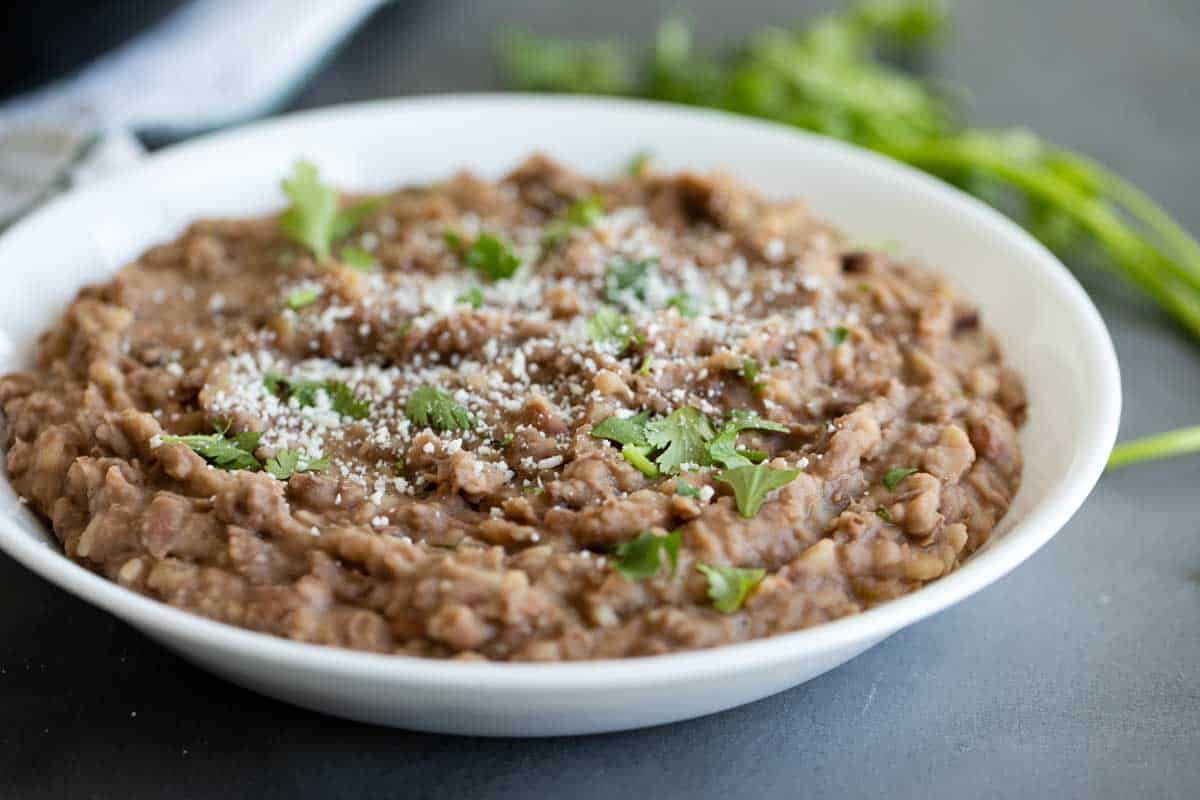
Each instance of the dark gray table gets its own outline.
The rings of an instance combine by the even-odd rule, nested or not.
[[[1107,477],[1068,527],[1017,572],[968,601],[897,635],[856,660],[802,687],[740,709],[673,726],[590,738],[520,741],[457,739],[367,727],[297,710],[225,684],[168,654],[116,621],[34,578],[0,556],[0,798],[605,797],[1197,797],[1200,790],[1200,458],[1135,468]],[[1019,121],[1102,159],[1149,189],[1194,230],[1200,231],[1200,109],[1195,102],[1200,66],[1200,4],[1193,0],[961,0],[959,26],[937,68],[975,95],[974,120],[996,124]],[[579,4],[478,1],[387,7],[313,82],[296,104],[301,107],[414,92],[494,89],[487,37],[503,23],[644,38],[659,11],[635,0]],[[1093,285],[1119,350],[1126,386],[1125,437],[1200,421],[1200,347],[1178,335],[1154,310]],[[785,22],[815,5],[777,0],[691,3],[703,39],[736,35],[768,22]]]

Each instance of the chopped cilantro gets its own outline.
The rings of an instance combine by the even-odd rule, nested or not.
[[[887,523],[892,523],[893,520],[889,510],[885,507],[878,507],[875,512],[877,516]]]
[[[587,331],[590,341],[620,357],[640,337],[635,333],[632,321],[611,307],[603,305],[587,322]]]
[[[728,469],[734,469],[762,461],[769,455],[765,452],[757,450],[737,449],[736,442],[738,434],[745,430],[763,430],[777,432],[789,432],[787,426],[761,417],[756,412],[739,409],[734,411],[729,419],[709,445],[709,454],[711,461],[720,464]]]
[[[317,459],[309,459],[303,451],[279,450],[272,458],[268,459],[265,465],[265,470],[278,480],[285,481],[295,474],[318,471],[325,469],[329,466],[329,459],[325,457]]]
[[[293,310],[299,310],[315,303],[320,295],[319,290],[312,288],[303,288],[292,291],[286,298],[285,302],[288,307]]]
[[[415,390],[408,399],[405,411],[407,417],[414,424],[440,431],[468,430],[474,426],[475,422],[473,415],[451,398],[448,394],[428,385],[423,385]]]
[[[623,458],[646,476],[652,478],[659,476],[659,468],[647,457],[650,450],[649,446],[630,443],[624,445],[621,450]]]
[[[884,476],[884,483],[890,491],[895,491],[896,487],[908,476],[919,471],[914,468],[894,468],[887,471]]]
[[[253,453],[263,435],[259,432],[245,431],[230,437],[227,428],[217,427],[213,434],[201,435],[164,435],[159,438],[161,442],[167,444],[182,444],[205,459],[208,463],[220,469],[233,470],[259,470],[262,465]]]
[[[620,544],[615,551],[617,561],[616,568],[626,579],[636,581],[650,578],[657,574],[662,563],[661,552],[666,552],[671,565],[671,572],[673,576],[677,568],[680,539],[679,530],[660,537],[647,530],[633,540]]]
[[[370,413],[370,402],[358,398],[350,387],[344,383],[337,381],[326,381],[324,388],[330,399],[333,410],[343,416],[358,420],[365,419]]]
[[[503,447],[507,447],[511,444],[515,437],[515,433],[509,432],[501,439],[500,444]]]
[[[766,574],[765,568],[746,568],[698,563],[695,568],[708,578],[708,595],[715,609],[723,613],[733,613],[740,609],[751,591],[762,581]]]
[[[288,399],[295,399],[300,407],[311,407],[317,405],[318,392],[323,392],[329,397],[331,407],[336,413],[357,420],[365,419],[370,414],[370,405],[368,401],[358,399],[352,389],[344,383],[334,380],[317,381],[300,379],[294,380],[273,372],[269,372],[264,375],[264,384],[270,393]]]
[[[661,453],[655,458],[659,468],[667,474],[677,473],[683,464],[705,465],[709,463],[708,443],[714,438],[715,434],[709,421],[699,410],[692,407],[683,407],[673,411],[665,418],[652,420],[646,423],[646,441]]]
[[[693,304],[693,298],[688,293],[677,293],[667,300],[667,307],[676,309],[680,316],[687,318],[693,318],[697,316],[698,312]]]
[[[363,271],[368,271],[379,264],[373,254],[361,248],[352,246],[346,246],[341,249],[340,254],[340,258],[341,262],[355,269]]]
[[[283,181],[283,190],[291,201],[291,205],[280,218],[280,225],[284,233],[295,242],[309,249],[319,263],[330,259],[333,241],[347,235],[378,207],[379,199],[374,199],[343,209],[339,209],[338,193],[333,188],[321,183],[316,166],[306,161],[296,162],[292,176]]]
[[[627,168],[627,172],[630,177],[639,178],[643,176],[647,171],[653,158],[652,152],[647,151],[640,151],[633,156]]]
[[[574,230],[590,227],[603,218],[605,211],[605,199],[602,195],[596,194],[570,203],[563,215],[546,226],[542,241],[543,245],[550,247],[563,242]]]
[[[617,258],[608,265],[605,276],[605,297],[611,303],[623,305],[629,294],[639,301],[645,302],[648,282],[655,262],[651,259],[636,260],[621,258]]]
[[[643,446],[647,444],[645,427],[651,412],[647,410],[632,416],[624,418],[613,416],[602,421],[592,429],[591,435],[596,438],[606,439],[622,445],[630,444]]]
[[[676,479],[676,488],[677,494],[687,497],[700,497],[700,490],[692,485],[681,477]]]
[[[775,469],[763,464],[753,464],[725,470],[717,475],[718,480],[732,487],[738,509],[743,517],[752,518],[758,513],[768,493],[789,483],[800,474],[800,470],[787,470]]]
[[[829,330],[828,333],[831,346],[835,348],[841,345],[847,338],[849,331],[845,326],[837,326]]]
[[[651,370],[654,360],[653,355],[645,355],[645,357],[641,366],[637,372],[641,375],[650,375]]]
[[[446,231],[443,235],[448,246],[461,253],[463,261],[468,267],[476,270],[491,280],[499,280],[511,278],[521,266],[521,260],[513,250],[511,245],[502,239],[490,233],[481,233],[470,246],[465,246],[460,235],[452,231]]]
[[[751,358],[745,358],[742,363],[742,373],[748,383],[755,384],[760,368],[759,362],[755,359]]]
[[[478,287],[473,287],[460,294],[455,298],[455,302],[469,305],[474,309],[480,309],[483,303],[483,295],[482,290]]]

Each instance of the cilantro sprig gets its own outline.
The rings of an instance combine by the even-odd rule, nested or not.
[[[444,432],[458,430],[470,430],[476,425],[473,415],[444,392],[430,385],[423,385],[415,390],[408,399],[405,410],[406,415],[413,424]]]
[[[285,481],[295,474],[325,470],[330,464],[328,457],[310,459],[304,451],[279,450],[265,463],[265,470],[278,480]]]
[[[370,415],[371,407],[368,400],[360,399],[348,385],[340,381],[330,379],[324,380],[292,379],[275,372],[269,372],[264,375],[263,382],[269,393],[286,400],[295,399],[300,407],[313,407],[317,405],[319,393],[324,393],[329,399],[331,409],[342,416],[357,420],[364,420]]]
[[[671,566],[671,574],[674,575],[677,567],[681,536],[679,531],[660,536],[646,530],[635,539],[621,544],[615,550],[617,570],[628,580],[638,581],[653,577],[659,572],[662,562],[661,554],[665,552]]]
[[[655,259],[628,259],[619,256],[608,265],[605,275],[605,296],[608,302],[618,305],[628,305],[627,300],[630,296],[643,303],[646,299],[648,284],[654,269]]]
[[[553,247],[566,240],[574,230],[591,227],[605,216],[605,199],[603,195],[595,194],[570,203],[563,215],[546,226],[542,239],[543,246]]]
[[[261,432],[246,431],[230,435],[227,427],[215,426],[215,432],[211,434],[173,435],[164,435],[159,438],[161,442],[167,444],[182,444],[205,459],[211,465],[224,470],[258,470],[263,466],[254,453],[262,436]]]
[[[914,468],[894,468],[888,470],[884,476],[884,482],[889,491],[895,491],[896,487],[908,476],[919,471]]]
[[[696,569],[708,578],[708,596],[716,610],[725,613],[734,613],[740,609],[752,590],[758,586],[766,575],[766,570],[761,568],[743,568],[702,563],[696,564]]]
[[[603,306],[591,317],[587,320],[586,328],[589,339],[601,348],[619,357],[625,353],[632,345],[641,341],[641,337],[636,331],[632,320],[610,306]]]
[[[508,279],[514,276],[523,262],[510,243],[494,234],[486,232],[480,233],[469,245],[465,243],[461,235],[454,231],[445,231],[444,236],[447,246],[458,253],[463,263],[493,281]]]
[[[347,236],[378,208],[380,201],[377,197],[342,209],[340,205],[338,192],[330,186],[321,183],[317,167],[310,162],[301,160],[295,164],[292,176],[282,181],[283,190],[292,203],[280,218],[281,229],[293,241],[309,249],[319,263],[330,260],[333,242]]]

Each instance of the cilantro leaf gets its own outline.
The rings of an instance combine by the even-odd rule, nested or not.
[[[608,301],[615,304],[624,304],[629,293],[639,301],[645,301],[648,281],[655,263],[653,259],[634,260],[622,258],[617,258],[608,265],[605,276],[605,296]]]
[[[339,211],[338,193],[333,188],[321,183],[317,167],[308,161],[298,161],[291,176],[282,182],[283,189],[292,204],[280,217],[280,226],[284,233],[295,242],[309,249],[319,263],[330,259],[333,241],[347,235],[378,207],[380,199],[372,199]]]
[[[890,491],[895,491],[896,487],[908,476],[919,471],[914,468],[893,468],[886,472],[884,478],[884,483]]]
[[[295,474],[318,471],[328,468],[329,461],[327,457],[316,459],[308,459],[304,451],[279,450],[265,463],[265,470],[278,480],[285,481]]]
[[[699,315],[693,304],[693,298],[688,293],[678,293],[669,298],[666,304],[668,308],[674,308],[683,318],[693,318]]]
[[[709,463],[708,444],[715,436],[712,426],[702,412],[692,407],[684,407],[673,411],[666,418],[651,420],[646,425],[646,437],[649,444],[662,451],[656,458],[659,469],[668,474],[677,473],[682,464],[705,465]]]
[[[740,609],[751,591],[762,581],[766,574],[766,570],[761,568],[746,568],[698,563],[695,568],[708,578],[708,595],[715,609],[723,613],[733,613]]]
[[[630,177],[639,178],[643,176],[647,171],[653,159],[653,154],[649,151],[640,151],[633,156],[627,168],[627,173]]]
[[[329,396],[331,408],[337,413],[358,420],[365,419],[370,413],[370,402],[358,399],[349,386],[339,381],[333,380],[318,381],[301,379],[290,379],[275,372],[269,372],[264,375],[264,384],[271,393],[285,399],[295,399],[300,407],[312,407],[316,405],[319,392],[324,392]]]
[[[473,287],[461,293],[455,298],[455,302],[469,305],[474,309],[480,309],[483,303],[483,295],[482,290],[478,287]]]
[[[262,436],[259,432],[242,432],[229,438],[227,430],[218,427],[213,434],[201,435],[163,435],[158,438],[164,444],[183,444],[202,457],[210,464],[220,469],[233,470],[256,470],[261,468],[261,464],[253,452]]]
[[[358,420],[365,419],[370,413],[370,403],[357,397],[349,386],[339,381],[326,381],[323,387],[329,396],[333,410],[343,416]]]
[[[831,347],[835,348],[839,346],[845,341],[848,336],[849,330],[844,326],[837,326],[828,331]]]
[[[893,520],[889,510],[885,507],[878,507],[875,512],[877,516],[887,523],[892,523]]]
[[[310,287],[297,289],[291,292],[285,299],[286,305],[292,310],[299,310],[315,303],[320,295],[320,292],[316,289]]]
[[[493,281],[511,278],[521,266],[521,260],[514,252],[511,245],[497,236],[486,232],[480,234],[470,246],[466,248],[463,258],[465,264]]]
[[[701,491],[679,476],[676,481],[676,488],[677,494],[687,497],[700,497]]]
[[[620,544],[615,551],[617,560],[616,568],[626,579],[636,581],[654,577],[658,572],[662,563],[661,552],[666,552],[671,565],[671,574],[674,575],[677,568],[680,537],[679,530],[660,537],[647,530],[633,540]]]
[[[709,454],[712,461],[730,469],[747,466],[765,459],[768,454],[760,450],[737,449],[736,442],[738,434],[745,430],[761,430],[779,432],[789,432],[787,426],[763,418],[753,411],[738,409],[732,412],[731,416],[709,446]]]
[[[751,358],[747,358],[742,360],[742,373],[748,383],[754,385],[760,370],[759,362],[755,359]]]
[[[542,239],[543,246],[550,247],[562,242],[575,230],[590,227],[605,216],[605,198],[601,195],[595,194],[576,201],[569,205],[563,215],[546,226]]]
[[[645,410],[633,416],[622,418],[615,416],[606,419],[594,426],[591,432],[591,436],[612,441],[622,445],[630,444],[643,446],[647,445],[645,427],[651,411]]]
[[[378,265],[378,262],[373,254],[361,248],[352,246],[344,246],[340,252],[340,258],[341,262],[355,269],[362,271],[367,271]]]
[[[727,484],[733,488],[738,509],[743,517],[752,518],[758,513],[768,493],[789,483],[800,474],[801,470],[787,470],[775,469],[763,464],[756,464],[727,469],[717,475],[717,480]]]
[[[428,427],[438,431],[469,430],[474,426],[475,422],[473,415],[455,401],[447,394],[430,385],[423,385],[415,390],[408,399],[405,410],[406,415],[411,422],[422,427]]]
[[[636,334],[631,320],[610,306],[603,306],[586,322],[587,332],[591,341],[608,351],[619,357],[636,341],[641,338]]]

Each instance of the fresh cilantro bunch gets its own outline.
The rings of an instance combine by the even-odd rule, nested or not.
[[[953,102],[927,82],[897,66],[936,42],[948,26],[949,14],[943,0],[858,0],[839,13],[822,16],[799,28],[765,28],[728,52],[703,52],[693,46],[689,28],[677,18],[664,21],[648,54],[640,57],[619,43],[577,44],[512,34],[503,41],[500,54],[503,71],[513,88],[541,91],[634,95],[692,105],[713,107],[776,121],[850,141],[925,170],[995,205],[1013,217],[1069,263],[1093,265],[1146,294],[1190,334],[1200,340],[1200,243],[1162,208],[1133,185],[1091,159],[1052,144],[1023,129],[978,129],[965,127]],[[1200,450],[1199,426],[1117,446],[1110,461],[1111,467]]]

